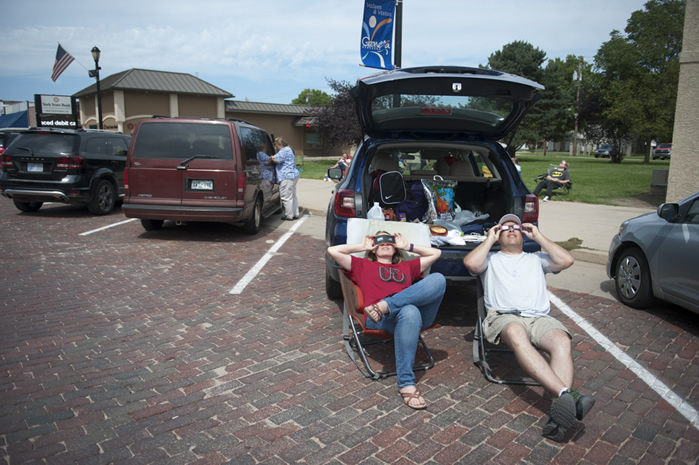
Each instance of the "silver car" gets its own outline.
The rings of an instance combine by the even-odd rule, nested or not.
[[[699,314],[699,191],[677,203],[666,203],[659,206],[656,213],[651,213],[627,220],[622,223],[618,234],[612,239],[607,266],[607,275],[614,280],[619,301],[627,305],[638,309],[652,305],[656,298],[673,303]]]

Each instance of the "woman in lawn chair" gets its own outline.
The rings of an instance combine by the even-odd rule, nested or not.
[[[420,331],[432,326],[446,289],[446,281],[442,274],[433,273],[420,280],[422,274],[440,257],[441,251],[433,247],[410,244],[400,233],[391,234],[381,230],[374,235],[366,235],[361,244],[343,244],[328,248],[328,253],[347,273],[350,279],[356,283],[363,292],[366,304],[365,314],[372,321],[367,321],[367,328],[385,330],[395,335],[394,339],[398,388],[405,404],[414,409],[426,408],[425,400],[417,389],[413,369]],[[409,251],[420,255],[419,259],[405,261],[401,251]],[[350,254],[366,251],[366,258],[360,258]]]

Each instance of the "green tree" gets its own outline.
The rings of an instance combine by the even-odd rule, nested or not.
[[[332,99],[328,94],[323,91],[314,89],[305,89],[300,93],[298,97],[292,100],[291,104],[298,105],[326,105],[330,103]]]
[[[546,53],[527,42],[521,41],[515,41],[505,45],[502,49],[491,54],[488,60],[488,68],[495,70],[510,73],[541,83],[544,77],[544,72],[542,66],[546,59]],[[540,137],[539,127],[542,123],[543,111],[540,107],[548,107],[543,101],[546,97],[546,92],[541,101],[530,110],[519,125],[515,136],[510,144],[518,148],[525,144],[535,146]]]
[[[679,76],[679,56],[682,46],[685,0],[649,0],[645,5],[645,9],[633,12],[623,35],[618,31],[612,31],[610,40],[602,45],[595,58],[595,63],[600,75],[598,82],[599,101],[608,129],[619,136],[619,131],[637,134],[645,144],[645,164],[650,163],[650,141],[655,139],[661,142],[672,141],[672,134]],[[621,156],[612,158],[612,162],[621,162]]]

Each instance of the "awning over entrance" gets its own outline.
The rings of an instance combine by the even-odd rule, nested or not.
[[[26,111],[17,112],[6,115],[0,116],[0,128],[28,128],[29,124],[28,111],[24,110]]]

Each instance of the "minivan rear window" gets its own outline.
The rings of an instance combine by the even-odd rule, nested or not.
[[[374,99],[371,103],[372,118],[377,129],[461,129],[466,122],[470,128],[477,127],[484,131],[491,132],[498,129],[504,123],[514,108],[514,103],[509,99],[493,97],[481,97],[454,95],[433,95],[389,94]]]
[[[133,158],[168,159],[184,159],[194,156],[198,156],[229,160],[233,160],[230,127],[226,124],[172,123],[150,123],[141,125],[133,152]]]

